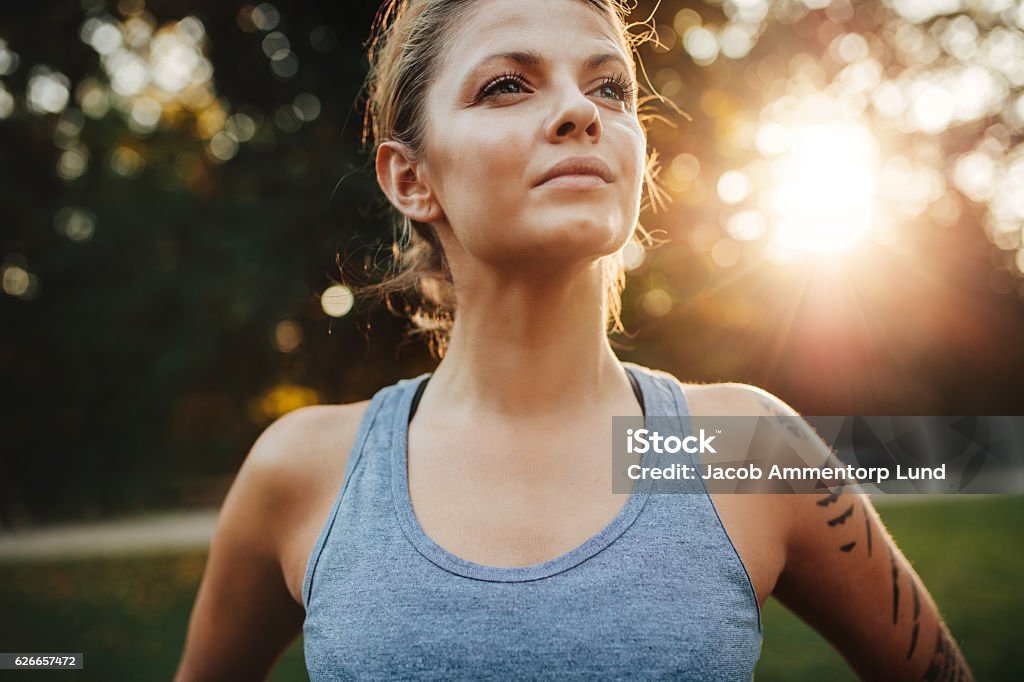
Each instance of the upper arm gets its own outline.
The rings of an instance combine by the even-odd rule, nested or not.
[[[301,488],[302,463],[304,432],[308,432],[324,408],[312,407],[291,412],[267,428],[252,447],[222,505],[205,570],[194,605],[177,680],[264,679],[281,653],[300,631],[304,616],[303,607],[290,596],[282,570],[280,544],[289,524],[289,513]]]
[[[785,566],[775,591],[780,600],[828,639],[863,677],[870,679],[901,679],[952,680],[971,679],[971,675],[934,602],[919,577],[889,535],[866,495],[837,488],[832,494],[791,496],[791,525]]]
[[[971,675],[930,594],[885,529],[869,498],[855,485],[837,485],[818,493],[776,495],[782,510],[785,563],[776,583],[774,594],[785,605],[822,634],[864,679],[971,680]],[[801,429],[782,428],[768,432],[788,446],[770,445],[768,449],[778,452],[802,451],[801,459],[816,459],[819,466],[830,453],[827,445],[802,421]],[[748,387],[767,415],[798,417],[793,409],[767,392]]]

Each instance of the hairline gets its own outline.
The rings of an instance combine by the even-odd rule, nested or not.
[[[624,34],[625,26],[622,20],[616,12],[614,6],[614,0],[575,0],[583,3],[588,7],[610,22],[615,28],[612,34],[615,38],[613,42],[620,48],[625,58],[626,66],[634,73],[636,68],[627,37]],[[455,12],[451,20],[451,30],[447,35],[452,36],[463,31],[465,27],[460,25],[469,13],[474,9],[476,4],[482,0],[466,0]],[[439,51],[435,64],[438,70],[434,75],[449,64],[450,49],[443,48]],[[455,45],[456,40],[445,41]]]

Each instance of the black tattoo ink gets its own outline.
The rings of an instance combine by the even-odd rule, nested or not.
[[[821,499],[816,502],[817,506],[825,507],[837,501],[839,497],[842,493],[842,491],[832,493]]]
[[[856,544],[856,540],[849,543],[841,546],[840,549],[842,551],[848,553],[853,549]]]
[[[792,435],[802,440],[807,440],[808,436],[804,431],[799,421],[801,421],[799,417],[795,417],[780,414],[778,415]]]
[[[906,657],[908,661],[912,656],[915,650],[918,636],[919,624],[920,606],[916,582],[911,578],[912,599],[913,609],[913,625],[908,652]]]
[[[773,417],[778,418],[781,424],[794,436],[802,440],[807,440],[808,436],[805,429],[805,424],[801,417],[787,414],[777,408],[773,402],[766,398],[760,397],[759,401],[764,409]]]
[[[898,622],[899,602],[899,587],[898,580],[899,576],[897,562],[891,548],[889,548],[889,552],[891,563],[891,572],[893,584],[893,611],[892,622],[894,625]]]
[[[865,523],[867,538],[867,553],[870,558],[872,555],[872,534],[870,521],[870,517],[865,504],[862,500],[862,508],[865,518]]]
[[[939,624],[936,630],[936,644],[933,657],[922,678],[928,682],[944,682],[948,680],[957,681],[965,678],[965,673],[962,662],[956,655],[956,651]]]
[[[830,527],[835,527],[835,526],[844,524],[847,519],[852,515],[854,506],[852,503],[845,511],[838,516],[833,519],[828,520],[827,522]]]
[[[906,660],[910,660],[915,650],[917,641],[919,628],[919,624],[915,622],[913,626],[909,648],[906,658]]]

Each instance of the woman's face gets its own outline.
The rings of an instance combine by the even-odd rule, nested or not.
[[[583,0],[479,0],[454,31],[441,56],[436,81],[428,88],[425,145],[420,172],[445,216],[437,225],[447,255],[454,268],[467,255],[487,263],[523,266],[544,261],[586,261],[615,252],[627,242],[638,218],[647,139],[635,113],[633,69],[617,25]],[[544,182],[558,164],[575,161],[593,164],[569,169],[570,173]]]

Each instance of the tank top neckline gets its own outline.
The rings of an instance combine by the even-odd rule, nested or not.
[[[573,568],[601,551],[623,534],[634,522],[648,501],[653,484],[652,479],[644,478],[637,482],[626,503],[617,514],[602,530],[571,550],[544,562],[524,566],[501,567],[482,564],[464,559],[446,550],[431,539],[422,528],[412,507],[407,470],[409,422],[415,390],[431,375],[427,373],[410,380],[400,396],[391,430],[392,497],[396,514],[403,532],[420,554],[439,567],[451,573],[473,579],[496,582],[524,582],[546,578]],[[653,384],[656,379],[632,363],[622,362],[623,368],[639,383],[647,415],[657,415],[662,404],[657,399],[662,395]],[[653,456],[649,450],[642,458],[642,467],[653,466]],[[662,409],[671,409],[672,404]]]
[[[417,385],[414,392],[407,421],[411,423],[425,388],[433,374],[427,374]],[[642,416],[646,416],[646,407],[642,392],[638,382],[633,373],[626,370],[626,374],[635,395],[640,406]]]

